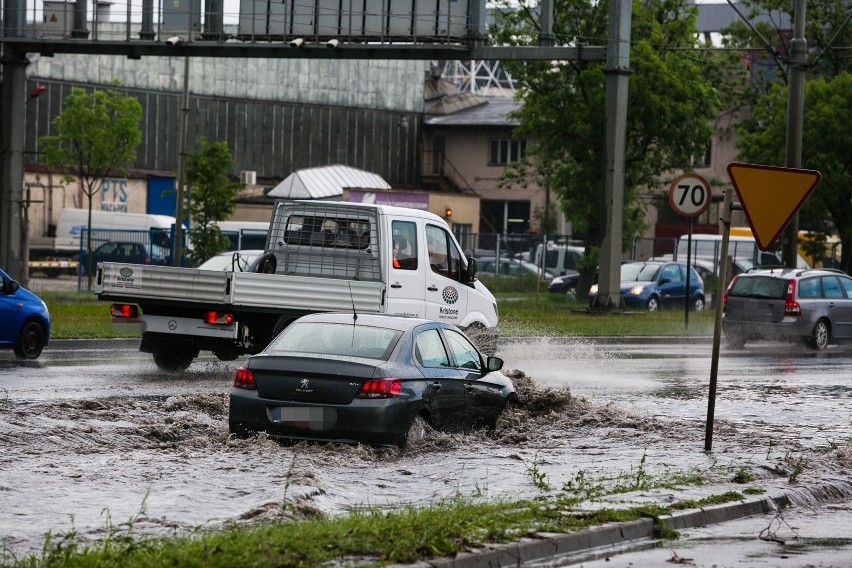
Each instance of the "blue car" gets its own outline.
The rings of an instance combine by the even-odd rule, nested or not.
[[[686,302],[686,264],[681,262],[651,261],[627,262],[621,265],[621,275],[620,292],[626,307],[644,309],[652,311],[662,308],[683,308]],[[705,306],[705,298],[703,281],[694,268],[690,268],[689,307],[696,311],[702,311]],[[598,289],[596,284],[590,291],[590,305],[593,305]]]
[[[23,359],[35,359],[39,357],[44,347],[48,344],[51,326],[49,313],[46,305],[39,297],[22,287],[0,268],[0,278],[2,282],[0,286],[0,348],[12,348],[16,356]]]

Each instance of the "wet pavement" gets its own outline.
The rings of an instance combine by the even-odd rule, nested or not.
[[[281,518],[294,509],[331,516],[367,506],[391,509],[461,496],[488,500],[560,495],[584,480],[610,486],[630,480],[665,480],[681,474],[701,474],[707,481],[703,486],[653,490],[641,487],[608,500],[589,500],[588,507],[625,506],[649,501],[667,503],[753,487],[771,493],[799,490],[802,511],[845,497],[836,495],[815,501],[807,486],[843,484],[852,468],[852,452],[849,448],[852,376],[843,372],[852,362],[852,351],[835,348],[819,355],[778,345],[761,345],[722,354],[713,453],[703,452],[710,345],[704,340],[659,345],[546,339],[506,342],[499,348],[523,395],[526,407],[512,414],[499,431],[457,435],[432,432],[417,449],[402,451],[342,446],[283,446],[263,439],[229,440],[227,433],[227,393],[238,362],[224,363],[206,356],[183,373],[163,376],[133,342],[55,342],[36,363],[18,364],[10,354],[0,352],[0,547],[17,555],[39,552],[49,530],[54,538],[74,532],[82,540],[96,540],[115,530],[141,535],[183,534],[200,528]],[[747,484],[732,484],[732,478],[745,470],[755,479]],[[831,525],[816,524],[830,534]]]

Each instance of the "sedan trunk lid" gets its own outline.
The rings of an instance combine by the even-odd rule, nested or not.
[[[326,356],[322,357],[296,356],[256,356],[251,359],[250,368],[254,374],[258,393],[261,398],[281,401],[332,404],[347,404],[351,402],[365,380],[373,377],[377,367],[375,363],[357,359],[330,359]]]

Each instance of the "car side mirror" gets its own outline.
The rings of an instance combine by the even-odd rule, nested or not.
[[[489,356],[486,362],[486,366],[488,371],[499,371],[503,366],[504,362],[500,357]]]
[[[3,285],[3,292],[6,294],[14,294],[18,290],[20,286],[18,282],[14,280],[4,280]]]
[[[659,285],[663,285],[671,282],[671,278],[667,278],[663,277],[665,278],[661,278],[659,282]]]

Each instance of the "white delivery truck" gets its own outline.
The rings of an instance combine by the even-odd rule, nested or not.
[[[172,216],[149,214],[116,212],[92,210],[92,246],[93,250],[105,242],[123,240],[129,238],[140,239],[139,243],[146,246],[152,259],[164,263],[169,253],[169,234],[176,220]],[[58,276],[63,270],[69,269],[76,274],[77,268],[77,254],[87,246],[83,239],[89,220],[89,210],[84,208],[65,208],[60,211],[53,236],[34,236],[29,241],[31,271],[43,271],[49,276]]]
[[[222,360],[232,360],[243,354],[260,352],[290,321],[312,312],[344,311],[408,315],[450,322],[469,332],[485,351],[493,353],[496,338],[497,306],[493,294],[477,279],[475,260],[465,258],[447,223],[436,215],[418,210],[380,205],[334,202],[278,201],[274,208],[264,254],[256,261],[253,272],[225,272],[163,266],[101,263],[94,288],[100,300],[111,302],[113,322],[140,324],[142,351],[151,353],[159,369],[178,370],[188,367],[201,350],[209,350]]]

